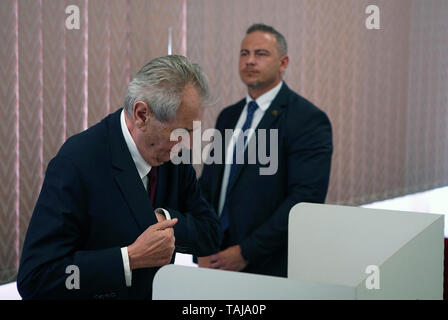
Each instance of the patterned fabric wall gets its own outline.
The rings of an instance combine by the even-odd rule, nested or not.
[[[290,64],[284,77],[289,86],[327,112],[333,125],[334,151],[330,184],[327,203],[357,205],[447,185],[448,181],[447,129],[448,61],[448,20],[443,18],[448,14],[448,3],[444,0],[415,1],[403,0],[378,0],[374,2],[380,8],[381,30],[368,30],[365,26],[367,6],[374,3],[366,0],[274,0],[193,0],[188,2],[188,43],[187,52],[189,57],[202,65],[209,76],[217,99],[216,105],[205,113],[203,128],[213,127],[220,110],[244,97],[245,89],[238,76],[238,53],[245,30],[255,21],[272,25],[285,35],[289,48]]]
[[[448,56],[448,2],[443,0],[434,1],[415,1],[412,7],[410,19],[410,37],[408,81],[408,88],[407,95],[408,99],[407,112],[404,116],[407,124],[405,142],[407,151],[405,161],[405,193],[411,193],[437,186],[447,185],[448,175]]]
[[[247,27],[257,21],[275,26],[288,39],[290,62],[285,78],[290,87],[326,111],[332,121],[335,147],[329,193],[326,202],[354,205],[424,190],[448,184],[448,53],[448,3],[444,0],[375,0],[381,11],[381,30],[366,30],[365,25],[367,0],[141,0],[1,0],[0,5],[0,144],[0,283],[14,280],[26,229],[42,183],[47,164],[68,137],[87,128],[121,105],[128,81],[143,64],[155,57],[167,54],[169,29],[172,37],[172,53],[185,55],[202,66],[209,77],[216,103],[205,112],[203,129],[213,127],[218,113],[226,106],[242,98],[246,94],[237,71],[240,44]],[[80,30],[68,30],[65,25],[66,18],[65,7],[76,4],[80,10]]]

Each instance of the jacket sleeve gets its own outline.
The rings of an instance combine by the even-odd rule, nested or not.
[[[261,263],[265,258],[284,246],[287,242],[289,212],[294,205],[300,202],[324,203],[329,183],[332,151],[332,135],[330,122],[326,114],[316,108],[308,118],[299,123],[293,115],[287,115],[285,140],[286,144],[285,148],[288,174],[287,179],[288,190],[286,197],[269,219],[260,226],[240,243],[243,257],[251,263]],[[302,129],[297,130],[298,126]]]
[[[204,256],[212,254],[218,251],[222,240],[222,236],[216,212],[212,207],[204,198],[201,192],[194,168],[190,165],[181,165],[182,169],[181,178],[181,193],[180,191],[181,205],[180,210],[175,210],[171,208],[166,208],[169,212],[172,218],[179,218],[178,222],[174,227],[176,241],[175,243],[177,252],[192,254],[198,256]]]
[[[87,205],[89,200],[80,174],[73,163],[68,159],[62,156],[57,156],[49,163],[43,185],[28,228],[23,248],[18,274],[17,285],[19,292],[23,299],[91,299],[94,292],[107,292],[125,288],[124,270],[120,247],[115,247],[99,250],[83,250],[83,245],[88,232],[88,227]],[[74,265],[79,271],[79,289],[71,288],[70,283],[76,283],[76,273],[72,270]]]

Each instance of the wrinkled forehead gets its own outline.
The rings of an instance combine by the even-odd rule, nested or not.
[[[204,110],[203,102],[197,88],[192,85],[187,85],[183,91],[181,102],[177,111],[176,116],[174,120],[174,125],[179,127],[191,127],[193,121],[200,121],[202,118]]]

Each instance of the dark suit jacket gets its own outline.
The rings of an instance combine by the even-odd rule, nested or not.
[[[172,218],[180,219],[174,228],[176,251],[195,254],[211,254],[219,248],[220,235],[219,226],[215,212],[201,195],[195,172],[191,165],[174,165],[169,161],[158,168],[158,181],[154,206],[150,201],[124,139],[120,124],[120,109],[89,129],[68,139],[48,165],[44,182],[31,219],[24,244],[18,275],[18,289],[24,299],[33,298],[41,299],[52,298],[82,299],[103,298],[140,299],[151,298],[153,277],[158,268],[135,269],[132,273],[132,287],[126,287],[122,257],[120,248],[132,244],[140,234],[157,221],[153,212],[155,208],[162,207],[168,210]],[[68,276],[65,272],[68,265],[76,265],[80,271],[80,289],[67,290],[65,283]]]
[[[265,113],[256,129],[278,129],[278,169],[275,175],[260,175],[259,170],[262,166],[257,159],[257,164],[244,164],[237,173],[229,195],[230,227],[222,248],[239,243],[244,258],[250,262],[244,271],[247,272],[287,277],[287,243],[288,217],[290,209],[299,202],[323,203],[328,189],[332,151],[332,135],[330,122],[326,114],[311,103],[292,91],[283,83],[281,89]],[[224,164],[212,164],[204,166],[200,181],[201,187],[207,200],[212,204],[217,212],[224,169]],[[243,100],[224,109],[217,118],[216,129],[224,135],[224,130],[234,128],[247,100]],[[265,136],[270,137],[268,131]]]

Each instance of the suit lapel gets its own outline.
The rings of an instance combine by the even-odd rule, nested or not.
[[[109,132],[111,151],[112,169],[115,180],[132,214],[142,231],[143,231],[151,225],[157,222],[154,214],[154,210],[147,192],[142,182],[137,170],[122,133],[120,121],[121,109],[111,116],[109,123]]]
[[[225,130],[226,129],[234,129],[246,103],[246,99],[244,99],[237,103],[235,110],[231,110],[233,111],[227,115],[227,118],[225,122],[224,122],[220,131],[224,141],[223,146],[223,151],[224,159],[225,161],[227,146],[230,141],[226,141]]]
[[[284,82],[279,92],[268,108],[265,112],[261,120],[258,125],[255,129],[255,134],[250,139],[258,139],[258,129],[264,129],[268,130],[272,128],[273,124],[278,120],[280,115],[283,111],[285,106],[287,105],[289,89]],[[245,160],[243,164],[236,167],[235,176],[233,180],[229,190],[231,192],[239,177],[244,168],[247,166],[248,152],[248,148],[246,148],[244,154],[244,158]],[[236,121],[234,126],[235,128]]]
[[[157,208],[164,200],[164,196],[168,194],[168,186],[169,188],[168,181],[169,181],[168,176],[168,163],[167,163],[158,167],[156,192],[155,196],[155,200],[153,206]]]
[[[272,128],[273,123],[276,121],[284,110],[285,106],[287,105],[289,88],[288,88],[285,83],[282,86],[282,87],[277,95],[267,110],[266,110],[264,115],[256,129],[268,129]]]
[[[119,172],[115,175],[115,180],[120,189],[123,196],[139,226],[142,231],[146,230],[151,225],[157,223],[154,213],[154,209],[152,205],[148,194],[142,183],[138,174],[135,178],[126,170]]]
[[[227,153],[227,146],[230,141],[226,141],[226,137],[225,132],[226,129],[234,129],[247,100],[245,98],[237,103],[235,108],[229,112],[220,124],[218,129],[221,134],[222,140],[222,151],[223,159],[222,157],[223,164],[214,166],[215,170],[217,179],[215,179],[216,185],[216,195],[215,199],[216,199],[215,207],[217,208],[218,206],[220,194],[224,172]]]

